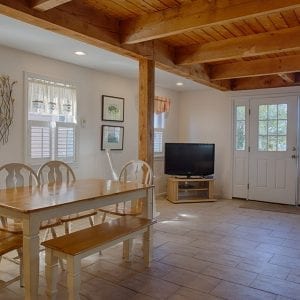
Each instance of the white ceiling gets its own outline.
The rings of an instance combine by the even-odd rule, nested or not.
[[[0,44],[10,47],[36,54],[52,58],[101,71],[115,74],[121,76],[131,78],[137,78],[138,74],[138,63],[137,61],[84,43],[40,28],[2,15],[0,15]],[[208,88],[208,87],[176,75],[157,69],[156,70],[156,85],[178,91],[203,90]],[[88,55],[82,56],[78,56],[73,53],[76,51],[83,51]],[[182,82],[184,86],[177,86],[175,82]]]

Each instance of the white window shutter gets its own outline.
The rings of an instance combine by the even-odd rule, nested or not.
[[[76,148],[76,124],[68,123],[56,122],[56,147],[55,145],[56,153],[56,159],[65,161],[70,162],[74,162],[76,157],[75,158]]]
[[[52,137],[50,123],[41,121],[35,121],[29,120],[28,123],[29,146],[28,153],[28,160],[32,162],[43,161],[48,161],[51,157],[51,152],[52,144],[51,146]]]
[[[162,153],[163,151],[163,130],[161,130],[155,129],[154,132],[154,153]]]

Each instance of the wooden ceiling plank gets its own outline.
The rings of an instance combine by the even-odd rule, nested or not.
[[[275,13],[270,15],[269,16],[269,17],[276,28],[277,29],[283,29],[288,28],[288,26],[285,21],[281,14],[279,13]]]
[[[259,33],[266,32],[266,31],[262,25],[260,24],[256,18],[248,18],[250,19],[245,19],[245,23],[249,26],[254,33]]]
[[[299,26],[300,24],[294,11],[292,10],[288,11],[286,11],[281,13],[285,21],[288,25],[290,27],[292,27]]]
[[[233,23],[230,23],[223,26],[235,37],[243,36],[244,35],[242,31]]]
[[[293,56],[282,57],[270,58],[248,61],[233,63],[220,64],[211,66],[210,75],[211,80],[222,80],[227,79],[248,77],[268,75],[275,74],[284,74],[289,73],[300,72],[300,55],[291,55]]]
[[[285,51],[300,50],[300,26],[297,27],[289,28],[281,30],[246,36],[226,40],[207,43],[203,45],[197,46],[181,47],[176,50],[175,62],[178,64],[186,65],[198,63],[206,63],[239,58],[258,56],[277,53],[281,53]]]
[[[228,4],[227,0],[213,1],[209,2],[204,0],[196,0],[192,3],[178,7],[166,9],[166,10],[127,20],[121,21],[122,35],[122,42],[129,44],[137,43],[169,36],[198,28],[216,25],[221,25],[225,23],[241,20],[246,17],[254,17],[269,13],[300,7],[299,0],[253,0],[249,1],[241,0],[236,5]]]
[[[61,5],[73,1],[71,0],[32,0],[31,3],[31,7],[34,9],[41,11],[46,11]]]
[[[239,28],[243,33],[244,36],[247,35],[255,34],[256,32],[244,21],[246,20],[240,20],[235,22],[234,21],[235,26]]]
[[[263,15],[265,16],[258,16],[257,19],[258,21],[263,27],[266,31],[272,31],[276,30],[276,28],[267,15]]]
[[[295,75],[295,82],[293,83],[288,83],[283,79],[280,77],[276,75],[271,75],[273,76],[266,76],[249,78],[245,78],[233,79],[231,82],[231,87],[233,91],[242,90],[262,89],[269,88],[286,87],[289,86],[299,86],[300,84],[299,78]]]
[[[134,45],[120,45],[118,32],[115,32],[116,28],[112,27],[111,30],[89,24],[89,14],[85,18],[82,14],[77,15],[73,12],[68,14],[67,12],[55,8],[46,12],[40,12],[29,7],[26,0],[13,1],[9,0],[0,0],[0,13],[19,20],[72,38],[121,55],[137,59],[146,58],[153,59],[155,54],[157,66],[163,69],[200,83],[222,90],[229,89],[228,81],[218,82],[211,82],[206,69],[200,65],[190,67],[188,66],[176,66],[173,61],[174,55],[173,48],[160,42],[155,43],[151,42]]]

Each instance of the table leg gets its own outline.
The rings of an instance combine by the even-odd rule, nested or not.
[[[25,300],[33,300],[38,299],[39,275],[39,247],[40,243],[39,236],[40,221],[29,217],[30,218],[23,221],[23,252],[24,272],[25,294]]]

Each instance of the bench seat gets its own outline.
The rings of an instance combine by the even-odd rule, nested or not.
[[[55,299],[57,291],[56,288],[57,266],[58,258],[66,259],[67,265],[68,299],[80,299],[79,295],[80,285],[80,263],[81,259],[102,250],[124,241],[123,257],[129,261],[131,259],[132,239],[142,233],[144,234],[143,239],[143,247],[144,261],[146,266],[150,266],[150,259],[151,255],[148,250],[153,247],[149,247],[147,243],[151,242],[151,226],[154,222],[151,220],[130,216],[126,216],[104,223],[49,240],[42,243],[46,250],[46,272],[47,288],[46,292],[49,299]]]

